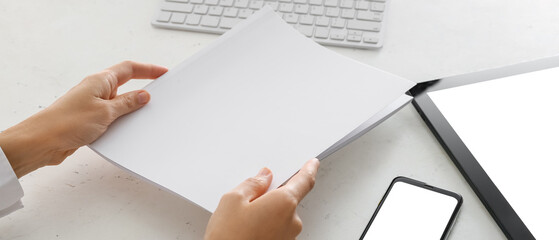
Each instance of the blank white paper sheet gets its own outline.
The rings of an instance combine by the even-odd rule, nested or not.
[[[306,161],[318,155],[368,119],[403,95],[415,83],[344,57],[321,46],[297,32],[270,9],[266,8],[235,27],[207,47],[177,66],[145,88],[152,96],[150,103],[138,111],[118,119],[103,136],[89,146],[108,160],[186,198],[211,212],[215,210],[222,195],[230,190],[247,178],[255,175],[263,167],[268,167],[275,173],[271,189],[276,188],[298,171]]]
[[[559,109],[557,95],[559,88],[559,67],[458,87],[436,91],[428,94],[492,180],[536,238],[541,239],[556,239],[557,216],[559,216],[559,205],[557,201],[559,181],[557,175],[559,171]]]

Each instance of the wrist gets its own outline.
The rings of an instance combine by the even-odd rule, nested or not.
[[[49,158],[52,156],[52,152],[48,146],[48,139],[43,139],[39,134],[35,134],[32,128],[24,123],[21,123],[0,133],[0,146],[5,154],[17,177],[19,178],[41,167],[45,166],[49,162]]]

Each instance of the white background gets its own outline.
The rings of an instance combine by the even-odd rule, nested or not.
[[[171,68],[215,39],[216,35],[156,29],[149,25],[159,1],[118,0],[74,1],[53,0],[49,1],[30,0],[26,1],[0,1],[0,129],[4,129],[22,120],[46,106],[86,76],[125,59],[157,63]],[[387,24],[385,44],[382,49],[371,51],[336,48],[331,49],[358,60],[415,81],[420,81],[501,66],[559,54],[559,23],[559,1],[499,0],[417,0],[411,1],[393,0],[386,16]],[[82,148],[58,167],[46,167],[21,179],[26,195],[23,199],[25,208],[0,220],[0,239],[200,239],[210,215],[179,197],[159,190],[110,164],[88,149]],[[358,239],[391,180],[398,175],[408,176],[463,194],[464,204],[449,239],[505,239],[503,235],[414,109],[408,106],[384,123],[322,162],[314,190],[304,200],[298,209],[305,226],[298,239]],[[136,81],[124,86],[123,91],[143,87],[147,81]]]

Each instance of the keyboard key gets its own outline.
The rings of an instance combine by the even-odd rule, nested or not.
[[[315,31],[315,35],[313,35],[317,38],[326,39],[329,37],[329,29],[324,27],[316,27]]]
[[[223,15],[227,17],[237,17],[238,11],[238,9],[236,8],[226,8],[224,9],[224,13]]]
[[[347,40],[351,42],[355,42],[357,43],[361,42],[362,37],[360,36],[352,35],[348,35],[347,38]]]
[[[205,4],[211,6],[213,6],[218,5],[219,1],[220,0],[205,0]]]
[[[348,30],[347,33],[349,35],[355,35],[362,36],[363,32],[364,31],[354,30]]]
[[[338,5],[338,0],[325,0],[324,3],[325,6],[332,7],[337,7]]]
[[[323,15],[324,11],[324,7],[322,6],[311,6],[310,14],[315,15],[319,15],[317,16]]]
[[[204,5],[195,5],[194,9],[194,13],[201,14],[206,14],[208,12],[209,8],[208,6]]]
[[[249,9],[241,9],[238,16],[241,18],[247,18],[254,13],[254,11]]]
[[[326,10],[326,11],[325,15],[331,17],[338,17],[340,13],[340,9],[338,8],[327,7]]]
[[[201,15],[193,14],[189,14],[186,19],[186,24],[191,25],[198,25],[200,21],[201,17]]]
[[[174,23],[179,24],[183,24],[186,18],[186,14],[184,13],[173,13],[171,18],[171,22]]]
[[[233,0],[221,0],[220,2],[220,6],[229,7],[233,6]]]
[[[347,40],[353,42],[360,42],[362,37],[359,35],[347,35]]]
[[[382,21],[383,15],[383,13],[377,12],[373,12],[373,21],[377,21],[378,22]]]
[[[278,2],[271,2],[267,1],[263,4],[270,7],[274,10],[277,11],[279,4]]]
[[[364,20],[373,21],[375,17],[375,12],[372,12],[359,10],[358,12],[357,10],[357,14],[356,18],[360,20]]]
[[[159,14],[157,21],[162,22],[169,22],[169,21],[171,17],[171,12],[163,11]]]
[[[314,19],[315,17],[314,16],[306,15],[302,15],[301,17],[300,15],[299,23],[306,25],[311,25],[314,23]]]
[[[295,28],[298,30],[304,35],[308,37],[312,37],[314,29],[314,27],[310,26],[300,25]]]
[[[353,0],[342,0],[341,4],[340,5],[341,8],[353,8],[354,2]]]
[[[355,15],[355,10],[351,9],[343,9],[341,14],[342,18],[346,18],[353,19]]]
[[[241,21],[241,19],[225,17],[223,17],[220,22],[220,28],[226,29],[230,29],[239,22]]]
[[[293,12],[294,4],[292,3],[280,3],[279,7],[279,11],[282,12],[284,12],[288,13]]]
[[[307,2],[307,0],[295,0],[292,2],[302,4],[306,4]]]
[[[207,27],[212,27],[214,28],[218,26],[220,18],[219,17],[209,16],[202,16],[200,25]]]
[[[377,32],[380,31],[381,24],[377,22],[364,21],[356,20],[348,20],[347,27],[348,29],[359,30],[369,31],[373,31]]]
[[[192,4],[177,3],[169,2],[164,2],[162,5],[161,9],[164,10],[169,11],[180,12],[184,12],[188,13],[192,12]]]
[[[355,8],[361,10],[368,10],[369,8],[369,2],[365,1],[358,1]]]
[[[385,7],[386,6],[382,3],[372,3],[371,8],[371,10],[376,11],[382,11],[380,12],[384,11]]]
[[[191,0],[191,3],[196,4],[203,4],[204,2],[204,0]]]
[[[322,5],[323,1],[324,0],[309,0],[309,4],[312,5]]]
[[[209,8],[209,15],[216,16],[221,16],[223,12],[223,7],[219,6],[213,6]]]
[[[195,5],[190,3],[187,3],[185,7],[184,6],[184,11],[186,11],[188,13],[192,13]]]
[[[297,4],[295,4],[295,13],[302,14],[307,14],[309,10],[309,5]]]
[[[354,42],[361,42],[362,38],[362,36],[363,32],[361,31],[352,30],[348,30],[346,39],[349,41]]]
[[[283,15],[283,19],[288,23],[297,23],[298,19],[298,15],[296,14],[291,13],[287,13]]]
[[[375,44],[378,43],[379,39],[376,35],[370,34],[364,34],[363,37],[363,41],[367,43]]]
[[[336,19],[332,19],[332,23],[331,26],[335,28],[344,28],[345,26],[346,20],[344,19],[338,18],[334,18]]]
[[[344,40],[346,36],[346,31],[344,30],[331,29],[330,32],[330,39],[337,40]]]
[[[330,18],[326,17],[324,17],[320,16],[322,17],[317,17],[316,21],[316,25],[319,26],[329,26],[330,22]]]
[[[262,8],[264,4],[264,2],[259,0],[252,0],[254,1],[250,1],[249,6],[249,8],[257,10]]]
[[[236,0],[235,4],[234,5],[235,7],[242,8],[247,8],[248,6],[248,0]]]

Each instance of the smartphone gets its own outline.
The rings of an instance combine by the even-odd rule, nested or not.
[[[405,177],[396,177],[391,183],[361,236],[360,240],[371,240],[412,239],[421,240],[446,239],[453,225],[463,200],[459,194],[435,187],[422,182]]]

